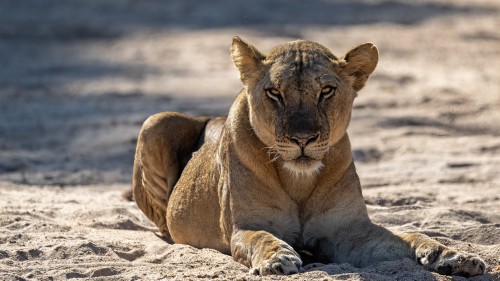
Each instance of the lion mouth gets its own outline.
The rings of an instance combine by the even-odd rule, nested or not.
[[[293,160],[300,164],[309,164],[313,161],[315,161],[317,160],[305,155],[302,155]]]
[[[315,159],[305,155],[302,155],[292,160],[286,161],[285,160],[284,167],[293,174],[297,176],[311,176],[315,175],[320,171],[323,166],[322,161]]]

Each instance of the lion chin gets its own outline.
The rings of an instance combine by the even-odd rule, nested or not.
[[[292,160],[284,161],[283,167],[287,170],[293,175],[297,177],[312,176],[317,175],[323,166],[323,162],[306,156],[301,156],[297,158]]]

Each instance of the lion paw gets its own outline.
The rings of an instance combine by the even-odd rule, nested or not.
[[[458,252],[453,250],[440,248],[437,248],[432,250],[424,251],[417,255],[417,259],[419,263],[441,274],[450,275],[457,275],[467,277],[484,274],[486,269],[486,263],[476,255],[463,252]]]
[[[298,254],[292,249],[281,248],[281,250],[273,254],[269,259],[265,260],[258,265],[254,267],[252,267],[249,271],[250,274],[263,276],[272,274],[287,275],[298,273],[301,266],[302,262]]]

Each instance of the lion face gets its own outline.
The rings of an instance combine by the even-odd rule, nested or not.
[[[354,98],[374,69],[378,60],[378,51],[372,44],[368,43],[355,48],[339,59],[324,47],[316,43],[307,41],[294,41],[275,47],[268,55],[264,56],[252,46],[235,37],[232,48],[233,60],[240,72],[240,76],[246,89],[249,105],[250,123],[257,136],[269,149],[271,160],[282,159],[284,167],[295,174],[313,175],[323,167],[323,159],[331,147],[345,134],[350,118]]]

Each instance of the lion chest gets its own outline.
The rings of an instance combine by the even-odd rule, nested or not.
[[[281,234],[284,240],[292,245],[301,247],[303,245],[304,221],[303,222],[304,214],[301,214],[304,210],[303,206],[307,201],[317,183],[316,183],[315,178],[306,176],[289,176],[281,178],[281,188],[285,194],[281,195],[286,199],[285,206],[283,209],[283,215],[279,220],[284,223],[278,223],[282,230]]]
[[[302,228],[299,214],[297,205],[292,204],[286,208],[282,208],[281,210],[276,210],[273,215],[269,216],[266,222],[266,227],[279,238],[292,245],[299,244],[301,243],[302,232]]]
[[[268,230],[273,233],[279,238],[293,246],[301,247],[304,243],[304,214],[303,202],[307,200],[308,194],[297,192],[293,194],[289,194],[281,194],[271,200],[274,201],[274,207],[265,214],[264,229]]]

